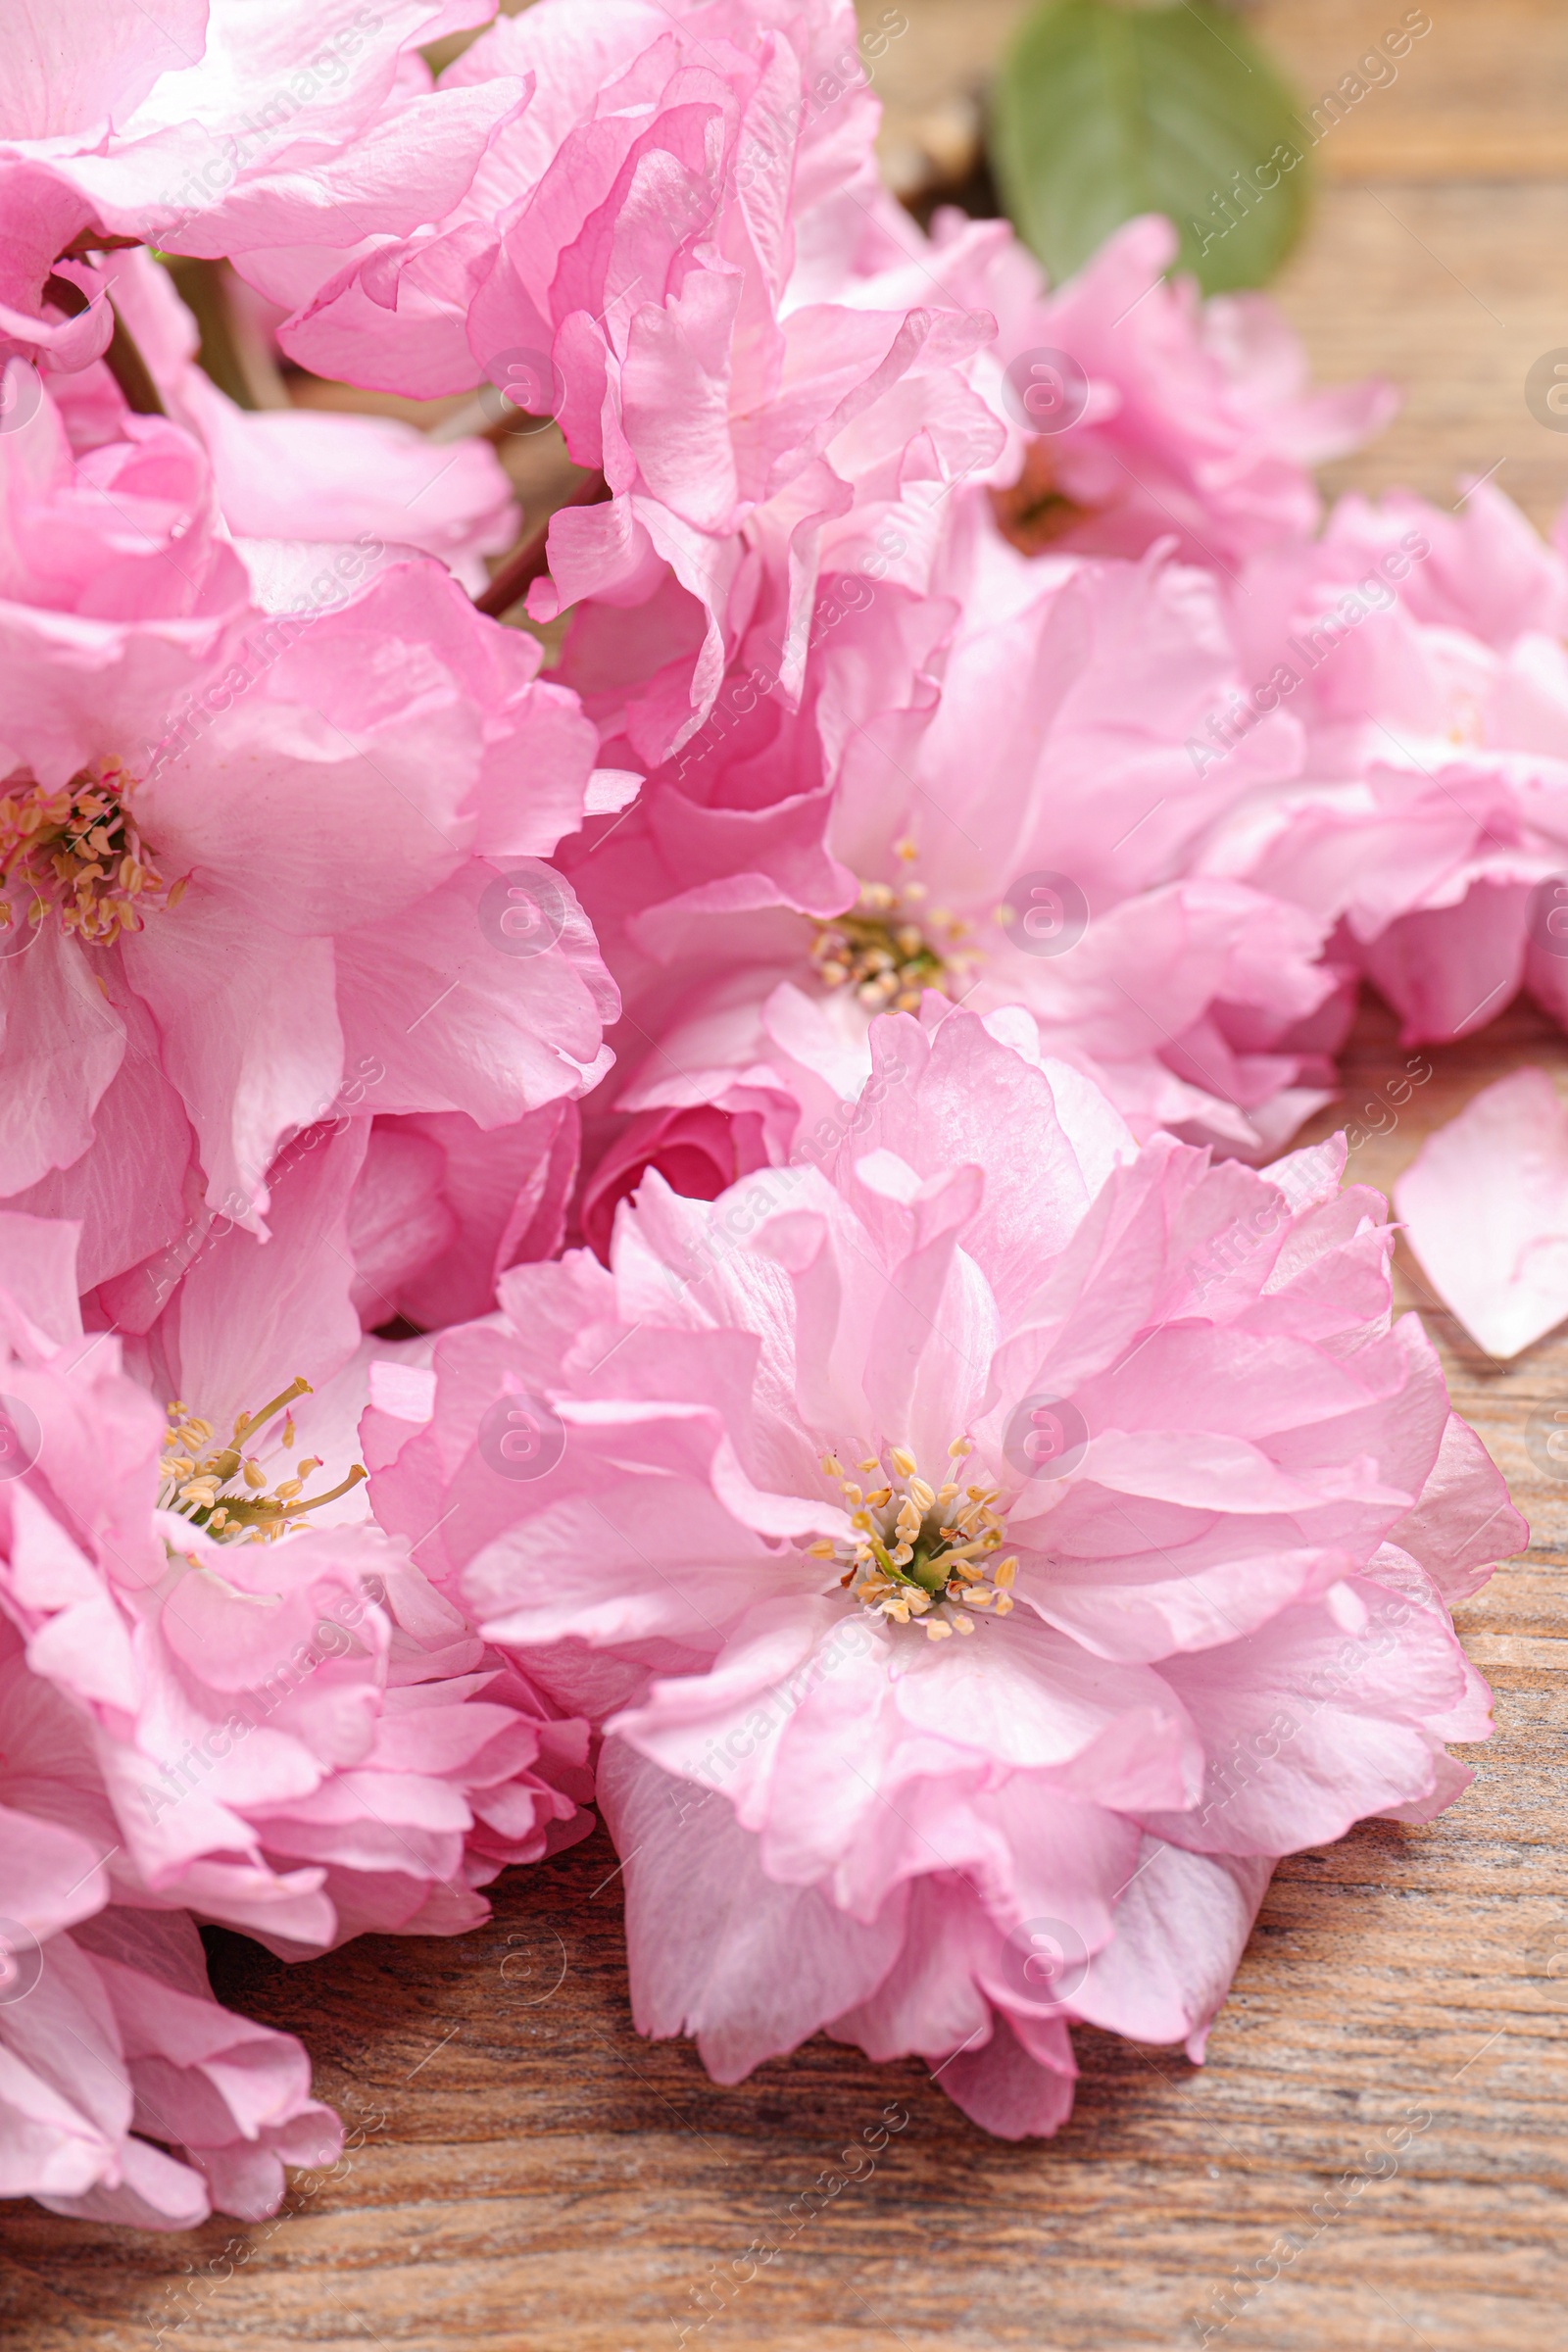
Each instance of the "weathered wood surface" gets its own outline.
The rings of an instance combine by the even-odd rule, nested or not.
[[[915,2063],[881,2069],[824,2041],[728,2090],[710,2084],[686,2045],[640,2043],[629,2023],[612,1856],[603,1838],[502,1885],[493,1925],[464,1942],[373,1940],[293,1970],[229,1937],[215,1971],[221,1995],[309,2041],[320,2086],[366,2133],[335,2183],[298,2182],[278,2222],[160,2240],[0,2207],[0,2342],[11,2352],[177,2344],[183,2352],[271,2352],[301,2344],[428,2352],[654,2352],[687,2343],[784,2352],[881,2352],[935,2343],[1056,2352],[1197,2344],[1191,2318],[1288,2230],[1310,2234],[1312,2207],[1415,2109],[1433,2120],[1216,2341],[1254,2352],[1559,2352],[1568,2341],[1563,2246],[1568,2162],[1568,1490],[1526,1450],[1531,1414],[1568,1395],[1568,1336],[1495,1367],[1439,1311],[1401,1247],[1401,1302],[1426,1310],[1456,1393],[1535,1525],[1534,1545],[1460,1615],[1464,1639],[1497,1691],[1497,1733],[1465,1798],[1431,1829],[1374,1826],[1280,1868],[1202,2069],[1086,2031],[1077,2036],[1083,2079],[1072,2124],[1050,2145],[999,2146],[968,2127]],[[1492,464],[1542,521],[1568,491],[1568,447],[1524,411],[1521,378],[1537,353],[1568,341],[1568,17],[1555,0],[1433,0],[1434,29],[1402,75],[1323,147],[1324,202],[1281,291],[1327,378],[1382,368],[1408,387],[1407,409],[1376,453],[1337,468],[1336,487],[1407,479],[1432,496]],[[1402,1110],[1368,1108],[1404,1064],[1387,1015],[1371,1006],[1351,1043],[1343,1114],[1384,1131],[1355,1153],[1353,1174],[1388,1186],[1426,1133],[1503,1068],[1544,1061],[1568,1085],[1568,1043],[1524,1007],[1446,1053]],[[1009,0],[905,0],[912,26],[878,77],[906,120],[978,76],[1016,10]],[[893,2101],[909,2118],[876,2162],[698,2333],[699,2294],[759,2236],[783,2244],[789,2207]],[[1309,92],[1325,86],[1403,10],[1395,0],[1300,0],[1259,12]]]

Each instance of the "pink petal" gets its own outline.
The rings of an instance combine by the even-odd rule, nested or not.
[[[1396,1206],[1423,1267],[1439,1294],[1484,1348],[1498,1359],[1514,1356],[1568,1316],[1568,1112],[1545,1070],[1527,1066],[1486,1088],[1453,1119],[1431,1135],[1396,1186]]]

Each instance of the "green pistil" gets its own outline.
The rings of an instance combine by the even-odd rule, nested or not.
[[[944,1549],[930,1553],[923,1542],[914,1546],[914,1556],[903,1574],[934,1596],[945,1592],[955,1564],[952,1555]]]

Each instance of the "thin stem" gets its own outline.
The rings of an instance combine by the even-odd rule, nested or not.
[[[473,599],[477,611],[499,619],[517,603],[535,579],[542,577],[548,570],[547,546],[551,517],[547,518],[500,568],[485,590]],[[558,512],[602,503],[612,495],[601,471],[588,473]]]
[[[111,297],[107,297],[115,323],[113,336],[102,357],[130,410],[135,414],[167,416],[167,411],[150,368]],[[44,284],[44,296],[69,317],[82,316],[91,306],[88,296],[71,280],[52,273]]]

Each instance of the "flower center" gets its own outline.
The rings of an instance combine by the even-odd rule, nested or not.
[[[24,902],[26,923],[37,927],[54,907],[63,933],[94,946],[114,944],[121,932],[140,930],[145,906],[174,906],[186,888],[183,878],[170,886],[151,863],[128,810],[132,784],[118,760],[105,760],[53,793],[32,782],[14,783],[0,798],[0,884],[20,884],[32,895]],[[15,917],[12,900],[0,897],[0,930],[9,930]]]
[[[849,1543],[824,1539],[808,1547],[810,1556],[833,1561],[844,1569],[840,1581],[861,1606],[900,1625],[918,1620],[931,1641],[973,1633],[972,1611],[989,1611],[1000,1618],[1011,1611],[1017,1557],[992,1558],[1004,1544],[1004,1516],[996,1510],[997,1491],[951,1477],[936,1487],[921,1476],[914,1456],[905,1447],[891,1447],[857,1464],[862,1475],[876,1474],[881,1483],[864,1492],[834,1453],[822,1456],[823,1475],[838,1482],[856,1534]],[[953,1473],[973,1447],[966,1436],[950,1445],[946,1468]]]
[[[289,1407],[296,1398],[310,1393],[310,1384],[302,1376],[257,1412],[237,1415],[230,1443],[214,1447],[214,1427],[176,1399],[166,1408],[171,1430],[162,1457],[159,1507],[184,1517],[220,1542],[274,1541],[291,1530],[308,1527],[306,1513],[349,1492],[368,1476],[363,1465],[355,1464],[346,1478],[327,1492],[309,1496],[303,1491],[311,1475],[322,1466],[319,1457],[275,1461],[268,1468],[259,1457],[262,1433],[282,1412],[284,1423],[268,1443],[280,1445],[286,1457],[295,1445],[297,1432]]]
[[[1001,533],[1020,552],[1032,556],[1046,551],[1095,513],[1076,503],[1057,488],[1050,444],[1042,438],[1029,443],[1019,480],[1008,488],[990,490],[991,503]]]
[[[961,945],[972,926],[942,908],[926,908],[926,885],[912,878],[899,887],[881,882],[862,883],[856,907],[848,912],[817,924],[810,955],[819,979],[828,989],[850,988],[870,1010],[917,1011],[924,989],[963,990],[975,959]],[[907,862],[917,855],[911,842],[900,842],[896,854]]]

